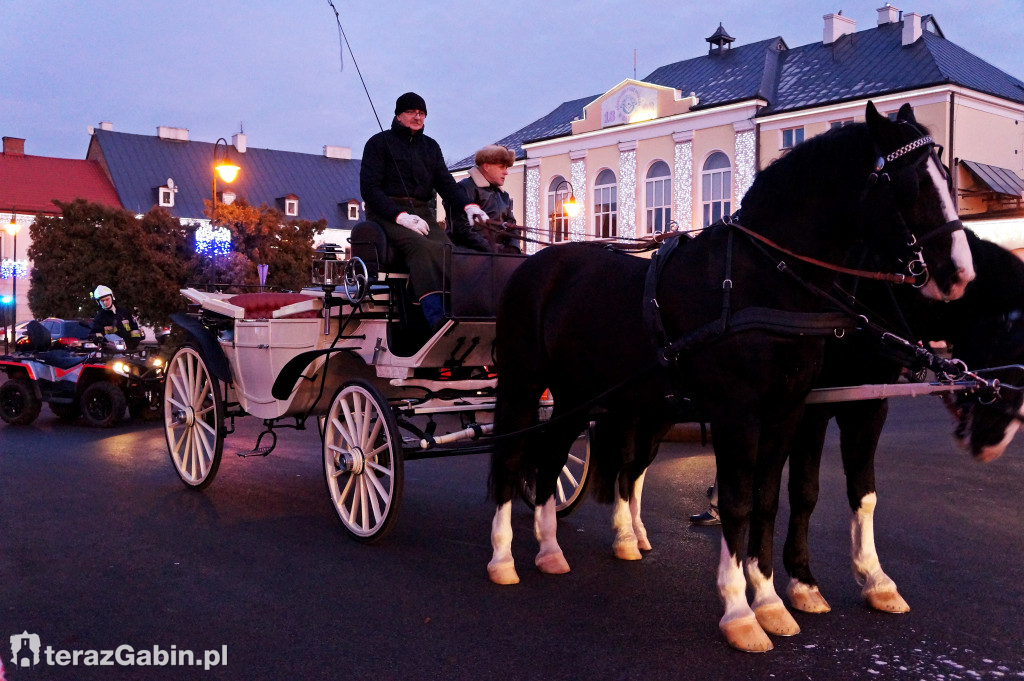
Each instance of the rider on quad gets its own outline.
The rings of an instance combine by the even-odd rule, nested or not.
[[[95,315],[91,327],[92,334],[102,336],[111,333],[116,334],[125,340],[126,346],[129,350],[135,350],[142,339],[142,333],[134,317],[119,310],[115,307],[113,291],[105,285],[98,285],[92,294],[101,310]]]

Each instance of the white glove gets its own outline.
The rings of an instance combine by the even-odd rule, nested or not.
[[[411,230],[423,236],[427,236],[429,232],[429,225],[423,219],[416,215],[411,215],[404,212],[397,216],[396,223]]]
[[[464,208],[469,222],[471,226],[476,222],[486,222],[489,218],[486,212],[481,209],[477,204],[469,204]]]

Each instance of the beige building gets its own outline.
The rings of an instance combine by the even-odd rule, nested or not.
[[[823,41],[790,49],[781,36],[737,46],[721,25],[709,38],[706,55],[660,67],[642,80],[626,79],[602,94],[565,102],[546,116],[497,141],[516,151],[517,161],[504,186],[513,197],[517,219],[530,236],[545,243],[598,237],[641,238],[667,229],[696,230],[737,209],[756,172],[802,140],[848,122],[862,121],[868,100],[881,112],[893,115],[904,102],[913,105],[916,118],[930,129],[952,169],[960,214],[979,234],[1013,248],[1024,248],[1024,179],[1024,84],[945,39],[934,16],[901,12],[888,4],[878,10],[875,26],[858,32],[854,20],[839,13],[823,16]],[[565,200],[571,193],[584,209],[575,217],[566,216]],[[450,165],[458,179],[472,163],[472,156]]]

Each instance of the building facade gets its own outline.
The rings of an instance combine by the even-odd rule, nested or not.
[[[863,120],[867,103],[871,100],[882,114],[893,115],[906,102],[944,150],[943,160],[951,167],[960,215],[980,234],[1012,248],[1024,248],[1024,210],[1024,84],[945,39],[934,16],[901,12],[888,4],[877,11],[877,25],[858,32],[854,21],[840,13],[825,15],[822,41],[790,49],[781,36],[739,46],[721,25],[706,41],[710,46],[706,55],[660,67],[642,80],[625,79],[603,94],[564,102],[550,114],[497,141],[515,150],[518,159],[505,184],[516,204],[517,220],[542,243],[605,237],[642,238],[671,229],[698,230],[737,209],[756,172],[801,141],[836,126]],[[575,217],[567,216],[564,204],[570,193],[584,209]],[[458,178],[473,162],[469,157],[450,165]]]

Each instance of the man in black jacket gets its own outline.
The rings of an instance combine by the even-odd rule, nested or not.
[[[476,152],[474,159],[475,166],[469,170],[469,175],[458,183],[464,188],[470,202],[479,205],[491,220],[515,226],[512,199],[502,188],[509,169],[515,162],[515,152],[503,146],[491,144]],[[451,228],[451,237],[455,245],[482,252],[515,253],[522,252],[518,241],[508,231],[489,234],[489,230],[473,224],[460,213],[451,211],[446,204],[446,211]]]
[[[463,190],[448,171],[438,144],[422,132],[427,111],[424,98],[409,91],[398,98],[391,128],[372,136],[365,145],[361,163],[360,188],[366,207],[367,219],[380,225],[391,243],[403,253],[410,270],[410,285],[432,330],[436,330],[443,324],[443,251],[451,242],[444,230],[437,224],[436,196],[439,192],[443,200],[455,210],[465,213],[471,223],[488,217],[479,206],[469,202]]]

